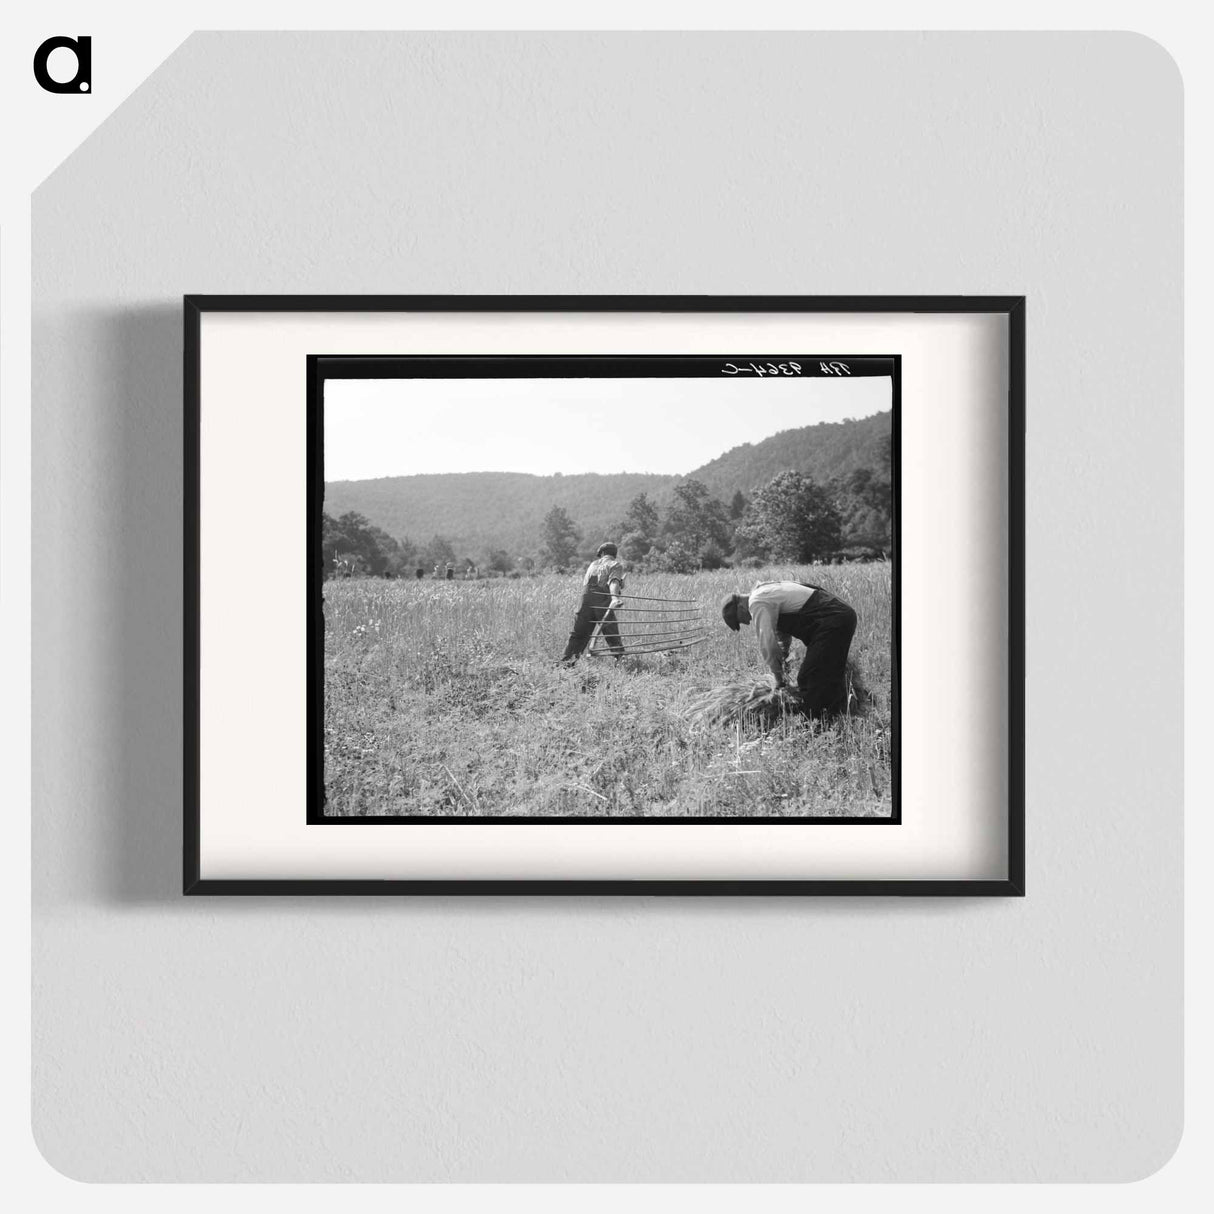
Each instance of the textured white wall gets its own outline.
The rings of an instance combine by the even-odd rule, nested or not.
[[[1180,1137],[1181,80],[1157,45],[1130,35],[240,35],[195,35],[34,194],[34,822],[35,1134],[48,1160],[71,1176],[101,1180],[1128,1180],[1165,1161]],[[180,899],[180,296],[184,292],[1027,293],[1029,304],[1029,897],[1015,901],[384,900],[188,901]],[[274,627],[273,574],[232,579],[254,629]]]

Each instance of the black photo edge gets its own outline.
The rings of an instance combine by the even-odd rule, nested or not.
[[[562,355],[558,356],[410,355],[308,355],[306,439],[308,471],[307,496],[307,643],[308,647],[306,823],[310,826],[350,827],[384,825],[513,827],[522,825],[727,826],[739,823],[788,827],[815,825],[876,827],[901,825],[900,672],[900,487],[901,355],[857,355],[842,351],[798,352],[797,357],[838,359],[847,362],[853,374],[889,376],[892,386],[891,417],[893,500],[892,724],[894,738],[890,817],[794,816],[754,815],[741,819],[718,816],[528,815],[475,816],[386,814],[359,816],[325,815],[323,762],[324,712],[323,648],[324,644],[323,574],[318,562],[324,503],[324,386],[329,380],[416,378],[463,378],[471,374],[528,378],[662,376],[687,373],[687,364],[698,364],[704,376],[724,358],[739,359],[747,355]]]

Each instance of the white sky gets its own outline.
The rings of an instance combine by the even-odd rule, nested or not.
[[[428,473],[498,471],[548,474],[639,472],[683,475],[742,443],[756,442],[779,431],[822,422],[864,417],[891,407],[892,381],[888,378],[729,378],[641,379],[329,380],[325,386],[325,480],[330,481]]]

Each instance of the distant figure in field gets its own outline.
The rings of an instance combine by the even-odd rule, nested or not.
[[[419,580],[423,579],[425,572],[424,567],[418,566],[416,569],[416,578]]]
[[[475,580],[477,577],[477,568],[473,565],[468,565],[465,570],[465,580]]]
[[[446,580],[454,580],[454,567],[452,563],[448,562],[445,568],[445,574]]]
[[[624,588],[624,566],[617,560],[618,549],[616,544],[608,542],[600,545],[595,559],[588,567],[584,578],[582,599],[561,661],[565,664],[572,664],[585,651],[596,626],[601,622],[600,632],[618,660],[625,655],[614,610],[622,606],[621,596]]]
[[[436,563],[434,567],[433,574],[434,579],[441,579],[441,567],[439,563]]]
[[[797,686],[809,714],[815,718],[829,717],[847,709],[846,664],[857,621],[856,612],[845,602],[821,588],[798,582],[771,582],[758,584],[747,596],[732,593],[721,606],[724,623],[736,633],[740,624],[755,624],[760,651],[777,688],[785,686],[784,666],[793,637],[805,643],[806,652],[797,676]]]

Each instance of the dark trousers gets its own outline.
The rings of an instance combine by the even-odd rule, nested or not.
[[[597,624],[602,623],[600,633],[617,657],[623,657],[623,646],[614,612],[609,609],[611,595],[593,588],[587,588],[574,618],[571,632],[561,661],[572,662],[585,651]]]
[[[779,615],[776,629],[784,638],[795,637],[805,644],[806,652],[797,676],[797,685],[808,712],[815,718],[837,714],[847,708],[846,665],[857,622],[856,613],[849,605],[824,590],[817,589],[798,612]]]

